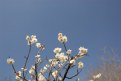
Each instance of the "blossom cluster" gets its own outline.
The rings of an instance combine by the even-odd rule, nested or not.
[[[37,37],[36,39],[36,35],[34,35],[28,36],[27,34],[26,38],[27,44],[30,45],[35,44],[36,47],[42,49],[40,50],[44,50],[45,49],[43,44],[39,43]]]
[[[79,52],[78,50],[77,54],[72,54],[72,50],[71,49],[67,49],[66,44],[68,40],[67,36],[62,34],[63,33],[59,33],[58,36],[58,41],[64,45],[64,48],[66,52],[64,52],[62,48],[58,47],[53,50],[54,55],[55,56],[50,59],[46,58],[47,61],[45,65],[44,63],[44,66],[41,66],[41,65],[43,62],[44,61],[43,58],[41,58],[40,50],[41,50],[45,49],[44,45],[38,42],[38,40],[35,35],[28,36],[27,34],[26,39],[27,43],[30,47],[31,48],[31,45],[35,44],[36,47],[40,49],[37,53],[35,56],[35,61],[30,68],[27,68],[27,65],[31,49],[29,51],[28,56],[27,54],[26,60],[24,65],[21,69],[23,70],[19,71],[16,71],[14,64],[15,63],[14,59],[10,57],[10,58],[7,59],[7,63],[11,65],[12,65],[14,72],[16,76],[15,77],[16,81],[53,81],[51,80],[58,81],[64,81],[66,79],[70,79],[74,77],[77,77],[78,74],[80,73],[84,66],[84,63],[80,61],[80,57],[81,58],[87,54],[88,53],[88,49],[87,49],[83,47],[79,47]],[[68,77],[68,74],[67,74],[71,68],[76,67],[77,65],[77,71],[74,76],[73,74],[71,77]],[[27,72],[30,76],[29,79],[25,76]],[[78,78],[77,81],[81,80]]]

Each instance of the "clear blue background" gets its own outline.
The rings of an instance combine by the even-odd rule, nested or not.
[[[6,60],[8,56],[9,56],[13,57],[16,61],[16,67],[19,71],[24,61],[23,57],[27,54],[28,47],[25,40],[26,35],[30,35],[33,34],[37,35],[38,38],[40,42],[45,44],[46,48],[46,50],[41,54],[44,58],[45,55],[49,57],[53,56],[53,49],[56,47],[64,47],[58,42],[57,37],[57,33],[61,32],[68,36],[68,40],[67,47],[73,50],[73,54],[77,54],[79,46],[83,46],[89,49],[89,56],[83,58],[82,60],[85,64],[85,67],[81,74],[79,75],[83,81],[85,81],[85,77],[90,69],[96,67],[100,62],[99,60],[102,54],[103,54],[103,50],[105,47],[110,48],[115,48],[117,51],[117,53],[121,53],[121,0],[0,0],[0,74],[1,78],[3,78],[7,76],[13,76],[11,72],[12,72],[11,68],[10,66],[6,64]],[[32,52],[31,57],[31,61],[30,59],[29,63],[32,63],[33,58],[35,55],[37,50],[34,46]],[[75,81],[73,80],[67,80],[70,81]]]

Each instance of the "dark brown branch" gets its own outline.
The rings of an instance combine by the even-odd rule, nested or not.
[[[66,77],[67,79],[71,79],[79,75],[79,73],[83,70],[79,71],[78,70],[77,68],[77,73],[74,75],[70,77]]]
[[[37,69],[38,69],[37,63],[35,63],[35,71],[36,81],[38,81],[38,73]]]
[[[25,77],[25,73],[24,69],[25,69],[30,55],[31,49],[31,45],[30,43],[28,55],[27,56],[25,62],[23,69],[23,81],[24,81]]]
[[[64,81],[70,68],[71,66],[71,64],[69,64],[66,70],[63,78],[62,81]]]
[[[23,68],[27,68],[26,67],[30,54],[31,50],[31,46],[30,44],[28,55],[27,55],[25,63]]]
[[[12,63],[12,68],[15,74],[17,74],[17,72],[13,64]],[[29,81],[24,78],[20,76],[17,76],[26,81]]]
[[[12,63],[12,67],[15,74],[16,72],[14,65]]]
[[[63,68],[64,69],[68,69],[65,67],[69,64],[68,63],[64,65]]]
[[[66,47],[65,43],[63,43],[65,50],[66,51],[67,51],[67,47]]]

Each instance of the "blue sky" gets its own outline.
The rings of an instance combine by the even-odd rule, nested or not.
[[[80,75],[83,81],[87,73],[90,69],[96,67],[100,61],[99,60],[103,52],[103,48],[105,47],[109,48],[113,48],[117,50],[117,53],[121,53],[121,43],[120,45],[121,37],[121,0],[0,0],[0,53],[0,76],[4,77],[7,76],[11,75],[11,68],[6,64],[6,60],[8,56],[12,56],[16,61],[16,67],[20,69],[23,64],[24,59],[22,58],[26,55],[28,48],[28,47],[25,40],[25,36],[28,35],[35,34],[41,42],[45,44],[46,48],[46,49],[42,54],[42,56],[46,55],[50,57],[53,56],[53,49],[56,47],[62,47],[62,46],[57,40],[57,35],[60,31],[61,32],[68,36],[68,40],[67,47],[68,48],[72,49],[74,54],[78,53],[78,49],[81,45],[89,49],[89,57],[85,57],[81,60],[85,63],[85,67],[83,71]],[[33,49],[31,57],[36,53],[36,50],[33,46]],[[33,60],[30,60],[30,64],[31,62]]]

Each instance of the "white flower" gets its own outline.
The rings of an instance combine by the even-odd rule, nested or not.
[[[27,34],[26,39],[29,46],[30,44],[30,38]]]
[[[60,57],[59,58],[60,62],[66,62],[68,58],[69,57],[63,54],[65,53],[60,53]]]
[[[41,63],[42,62],[41,58],[37,58],[37,63]]]
[[[32,44],[37,42],[37,40],[36,35],[31,35],[31,42]]]
[[[77,54],[74,58],[77,60],[78,59],[84,57],[82,54]]]
[[[85,65],[81,62],[78,62],[78,68],[82,69],[84,66]]]
[[[62,49],[60,48],[55,48],[53,51],[55,54],[60,53]]]
[[[63,34],[62,33],[58,33],[58,36],[63,36]]]
[[[47,67],[44,66],[43,69],[40,70],[41,73],[45,73],[47,71]]]
[[[27,35],[26,38],[28,45],[29,45],[33,44],[37,42],[37,39],[35,35],[31,35],[31,37]]]
[[[62,77],[58,76],[60,77],[58,77],[59,81],[62,81]]]
[[[45,77],[40,73],[38,75],[38,81],[46,81]]]
[[[49,64],[50,62],[51,66],[56,66],[58,63],[57,59],[49,59]]]
[[[36,43],[36,47],[39,48],[41,47],[41,44],[40,43]]]
[[[44,45],[40,43],[36,43],[36,47],[41,49],[42,50],[46,49],[45,48],[45,46]]]
[[[35,71],[35,66],[32,66],[30,70],[29,69],[29,73],[30,75],[34,75]]]
[[[52,75],[55,79],[57,77],[58,71],[56,69],[53,73],[52,71]]]
[[[22,71],[27,71],[27,69],[23,67],[22,69],[21,67]]]
[[[40,55],[38,54],[34,57],[39,58],[40,58]]]
[[[66,43],[68,41],[67,36],[63,36],[63,38],[62,38],[64,43]]]
[[[14,64],[15,63],[14,59],[10,58],[8,58],[7,61],[8,64]]]
[[[55,57],[57,59],[61,62],[63,62],[67,61],[68,57],[65,55],[63,54],[65,53],[59,53],[61,54],[56,54]]]
[[[17,76],[21,77],[22,75],[21,76],[21,71],[19,71],[16,73],[16,77]]]
[[[42,61],[39,54],[38,54],[35,56],[36,60],[37,63],[42,62]]]
[[[35,70],[35,66],[32,65],[31,69]]]
[[[62,43],[63,43],[63,35],[64,34],[60,33],[58,35],[58,41]]]
[[[34,69],[30,69],[29,72],[29,74],[34,75],[35,71]]]
[[[16,81],[22,81],[21,77],[20,79],[21,75],[21,71],[18,71],[16,74]]]
[[[63,65],[62,63],[57,65],[59,66],[57,67],[61,68]]]
[[[15,77],[16,81],[22,81],[22,79],[18,76]]]
[[[59,33],[58,36],[58,41],[61,43],[66,43],[68,39],[67,40],[67,36],[64,35],[64,37],[62,33]]]
[[[88,51],[89,50],[83,47],[80,47],[79,49],[79,53],[83,55],[86,54],[87,54]]]
[[[66,54],[70,55],[72,52],[72,50],[68,49],[70,50],[67,50]]]
[[[70,64],[75,64],[75,59],[71,59],[73,60],[70,60]]]
[[[97,79],[101,77],[101,73],[97,73],[99,74],[93,76],[94,79]]]

